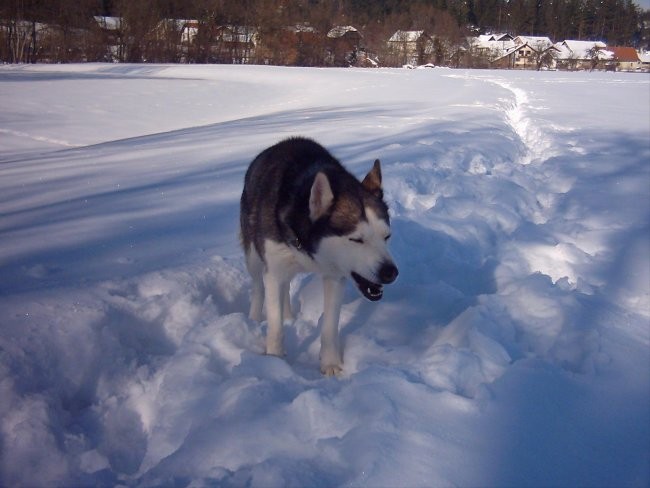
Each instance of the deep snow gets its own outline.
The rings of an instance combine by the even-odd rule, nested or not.
[[[429,70],[330,70],[241,66],[76,65],[0,67],[0,485],[4,485],[439,486],[649,486],[650,477],[650,77],[638,74]],[[349,286],[341,318],[345,368],[341,379],[322,378],[318,371],[318,322],[322,306],[319,280],[309,275],[296,278],[291,296],[299,318],[285,330],[287,361],[262,355],[264,328],[246,318],[249,285],[237,239],[238,200],[246,167],[260,149],[296,133],[316,138],[361,177],[378,156],[383,162],[386,197],[393,215],[392,249],[401,274],[379,303],[368,303]]]

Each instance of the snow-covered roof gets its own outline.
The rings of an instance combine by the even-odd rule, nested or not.
[[[505,51],[514,47],[514,41],[507,35],[501,35],[497,38],[493,35],[481,35],[477,37],[471,37],[467,39],[470,46],[476,49],[483,49],[493,51],[498,55]]]
[[[556,43],[555,46],[558,50],[558,59],[591,59],[591,53],[595,50],[602,52],[606,47],[606,44],[600,41],[588,41],[566,40],[560,43]],[[602,56],[607,56],[604,52]],[[606,57],[599,59],[608,59]]]
[[[565,45],[573,51],[576,52],[583,51],[587,51],[595,47],[599,49],[606,48],[606,43],[599,41],[590,41],[570,40],[566,40],[561,43]]]
[[[527,45],[533,49],[537,50],[541,49],[545,49],[553,45],[553,44],[549,37],[543,36],[517,36],[514,40],[515,45],[519,47]]]
[[[505,58],[527,46],[534,51],[538,53],[542,53],[551,49],[558,50],[553,44],[548,37],[518,36],[509,47],[502,51],[502,54],[495,59],[495,61]]]
[[[497,41],[501,42],[513,40],[512,36],[506,33],[499,33],[497,34],[487,34],[479,35],[478,38],[481,42],[493,42]]]
[[[406,31],[398,30],[393,34],[389,40],[389,42],[416,42],[424,34],[424,30],[410,31]]]
[[[328,32],[327,37],[330,38],[339,38],[350,32],[356,33],[360,35],[360,34],[356,28],[352,26],[335,26]]]
[[[597,59],[602,60],[611,60],[615,59],[615,54],[613,51],[607,50],[598,50],[596,54]]]
[[[299,23],[292,26],[287,27],[286,29],[292,32],[297,33],[316,33],[317,31],[318,30],[311,26],[307,23]]]

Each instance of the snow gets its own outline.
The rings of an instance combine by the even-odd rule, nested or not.
[[[341,38],[349,32],[358,32],[356,28],[352,26],[346,25],[348,26],[336,26],[328,32],[327,37],[332,38]]]
[[[644,74],[378,69],[315,69],[236,66],[89,65],[0,67],[0,306],[0,485],[17,486],[131,485],[197,486],[647,486],[650,482],[650,79]],[[341,378],[322,378],[318,363],[322,286],[316,277],[301,274],[293,284],[292,300],[298,319],[285,329],[286,359],[263,356],[265,327],[246,318],[250,285],[237,238],[238,200],[246,166],[261,149],[296,133],[318,139],[360,177],[381,157],[393,226],[391,244],[401,275],[377,304],[365,301],[350,285],[346,291],[341,321],[345,366]]]

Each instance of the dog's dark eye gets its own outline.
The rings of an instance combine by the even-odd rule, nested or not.
[[[356,243],[363,244],[364,242],[362,238],[349,238],[349,240]]]

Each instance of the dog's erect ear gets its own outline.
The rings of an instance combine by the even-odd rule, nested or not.
[[[379,198],[383,197],[381,168],[379,159],[376,159],[374,163],[373,167],[369,173],[367,174],[362,182],[363,187]]]
[[[316,221],[326,213],[332,204],[334,198],[328,178],[323,172],[318,172],[315,178],[311,190],[309,202],[310,218],[312,222]]]

